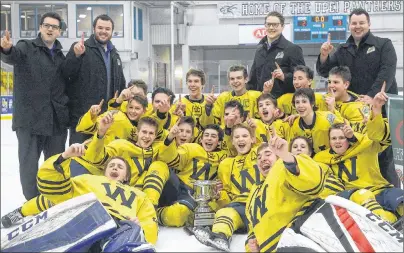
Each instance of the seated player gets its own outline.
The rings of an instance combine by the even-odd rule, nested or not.
[[[367,134],[354,133],[348,122],[344,124],[334,124],[329,131],[330,148],[315,155],[314,159],[318,162],[327,164],[344,184],[347,191],[342,196],[348,199],[358,190],[365,188],[370,191],[376,196],[376,200],[385,210],[395,214],[396,217],[386,215],[382,217],[392,223],[404,215],[404,191],[398,188],[394,188],[381,174],[378,162],[378,153],[382,151],[391,144],[390,137],[389,127],[388,123],[383,120],[381,113],[382,107],[387,100],[387,95],[382,91],[374,96],[371,116],[367,124]],[[366,201],[365,194],[357,201]],[[358,198],[362,194],[359,190]],[[371,210],[371,205],[367,207]]]
[[[315,153],[328,148],[329,146],[328,132],[331,125],[335,123],[342,123],[343,119],[330,112],[322,111],[316,111],[317,108],[314,106],[315,102],[315,98],[314,91],[309,88],[301,88],[296,91],[293,97],[293,103],[299,115],[299,117],[294,120],[293,124],[290,128],[289,135],[286,139],[288,140],[292,139],[297,136],[304,136],[311,140],[313,144],[313,148]]]
[[[170,205],[177,200],[179,180],[176,174],[179,173],[176,167],[169,168],[170,172],[169,178],[164,186],[162,193],[159,200],[159,207],[162,207]],[[183,144],[188,143],[193,143],[194,137],[194,131],[196,130],[195,125],[194,119],[190,116],[185,116],[180,118],[177,122],[178,133],[175,138],[176,148]],[[172,131],[174,127],[169,130]],[[171,153],[171,159],[173,156]]]
[[[296,90],[302,88],[310,88],[313,81],[314,73],[308,66],[299,65],[294,68],[293,79],[293,85]],[[277,99],[279,108],[288,116],[297,114],[296,109],[292,103],[293,93],[288,93],[283,95]],[[328,109],[323,97],[323,95],[319,93],[315,93],[315,104],[316,108],[320,111],[327,111]]]
[[[154,208],[151,202],[143,192],[127,185],[130,179],[130,169],[129,165],[125,159],[121,157],[113,157],[106,163],[105,172],[105,176],[88,175],[89,174],[72,177],[70,175],[69,163],[72,161],[68,158],[84,155],[85,149],[84,145],[80,144],[72,144],[65,152],[60,155],[56,155],[46,161],[39,170],[37,179],[38,181],[38,189],[42,195],[53,203],[57,204],[77,196],[93,192],[104,206],[110,215],[115,218],[119,226],[126,224],[122,221],[129,220],[138,221],[144,233],[147,242],[155,244],[157,239],[158,226],[156,222],[156,216]],[[132,230],[138,226],[135,222],[131,222],[130,226]],[[106,244],[100,246],[102,249],[108,247],[108,239]]]
[[[224,119],[225,109],[224,107],[226,103],[232,100],[237,100],[242,105],[246,115],[242,115],[244,118],[249,112],[252,118],[258,118],[256,99],[261,95],[261,92],[251,90],[247,90],[246,86],[248,79],[247,69],[241,65],[234,65],[229,68],[228,72],[228,76],[229,84],[233,91],[222,92],[214,103],[212,108],[209,105],[206,111],[207,116],[213,117],[216,123],[224,127]]]
[[[112,141],[116,139],[125,139],[129,138],[135,141],[137,137],[136,135],[137,125],[139,120],[145,113],[147,109],[148,105],[147,100],[144,96],[135,95],[126,102],[126,108],[125,112],[116,109],[113,113],[113,118],[114,118],[112,126],[110,127],[105,135],[105,143],[107,144]],[[107,113],[111,113],[111,111],[107,111],[99,116],[98,115],[101,110],[102,102],[98,105],[93,105],[90,109],[84,116],[80,118],[79,122],[76,127],[76,131],[88,134],[94,134],[97,130],[100,121]]]
[[[350,200],[366,208],[383,219],[389,222],[394,222],[396,218],[393,213],[384,210],[377,202],[373,193],[366,189],[361,189],[352,193],[349,199]],[[334,175],[335,174],[331,171],[328,172],[326,178],[323,191],[318,196],[323,199],[330,195],[344,195],[345,186],[341,179]],[[290,152],[295,155],[301,154],[305,154],[311,157],[313,154],[311,141],[306,138],[299,135],[290,142]],[[325,171],[330,170],[328,166],[322,163],[318,163]]]
[[[262,181],[263,177],[258,169],[256,165],[256,147],[253,147],[253,139],[254,133],[251,128],[244,124],[238,124],[233,127],[232,132],[232,142],[237,151],[237,156],[233,158],[227,158],[220,163],[218,171],[218,178],[222,183],[223,187],[220,191],[220,196],[217,201],[222,208],[217,211],[215,215],[215,219],[211,232],[209,228],[201,227],[194,227],[193,232],[198,241],[208,246],[225,251],[229,251],[231,239],[234,232],[239,231],[247,231],[248,223],[246,216],[246,204],[247,198],[253,185],[258,184]]]
[[[186,143],[170,149],[169,152],[173,159],[168,164],[169,167],[175,167],[177,171],[177,176],[179,180],[177,200],[170,205],[157,209],[158,219],[161,225],[179,227],[184,226],[189,217],[198,204],[189,196],[193,194],[193,184],[194,180],[215,180],[218,174],[217,169],[219,165],[227,156],[226,151],[219,150],[218,146],[223,137],[223,132],[219,125],[212,124],[205,127],[201,139],[201,144],[193,143]],[[178,126],[174,126],[170,131],[168,139],[175,138],[179,133]]]
[[[121,139],[115,140],[106,145],[104,144],[105,134],[113,122],[113,118],[111,114],[107,114],[100,122],[98,130],[88,147],[85,157],[87,160],[98,166],[102,166],[111,156],[122,156],[127,159],[131,167],[131,177],[129,185],[140,188],[149,198],[156,207],[157,205],[163,188],[169,176],[169,170],[164,159],[164,145],[162,141],[155,141],[158,127],[157,122],[152,118],[148,117],[144,117],[139,120],[137,131],[138,138],[136,142]],[[168,153],[166,159],[170,159]]]
[[[288,145],[287,141],[273,134],[269,143],[262,143],[259,149],[257,166],[263,171],[268,171],[266,179],[256,190],[251,192],[247,201],[246,214],[251,226],[246,247],[247,251],[260,252],[271,252],[275,250],[283,231],[296,216],[305,213],[302,210],[308,209],[322,190],[324,185],[326,172],[315,161],[306,154],[294,155],[288,151]]]

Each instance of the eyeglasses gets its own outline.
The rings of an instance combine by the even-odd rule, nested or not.
[[[46,24],[48,23],[43,23],[42,26],[46,29],[52,28],[52,30],[56,30],[60,29],[60,27],[56,25]]]
[[[272,25],[273,28],[277,28],[280,24],[281,23],[265,23],[265,27],[270,28]]]

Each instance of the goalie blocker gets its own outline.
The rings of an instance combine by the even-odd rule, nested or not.
[[[1,251],[14,252],[68,252],[87,251],[91,249],[91,252],[134,252],[155,252],[154,246],[146,242],[141,227],[131,221],[120,221],[116,222],[108,213],[92,192],[69,200],[52,207],[33,217],[29,217],[20,226],[10,229],[8,233],[2,234],[1,247]]]
[[[277,248],[277,252],[383,252],[402,252],[404,240],[403,234],[395,229],[389,224],[365,208],[353,202],[337,196],[331,195],[324,200],[318,200],[316,204],[304,215],[295,221],[291,229],[285,229],[279,242]]]

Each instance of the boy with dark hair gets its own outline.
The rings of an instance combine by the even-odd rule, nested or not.
[[[227,102],[234,100],[238,101],[242,105],[246,115],[240,115],[243,117],[247,116],[248,112],[252,118],[258,117],[257,110],[256,100],[261,94],[261,92],[249,90],[248,91],[246,86],[248,78],[247,71],[245,67],[241,65],[234,65],[229,68],[228,73],[228,78],[232,91],[222,92],[218,97],[214,104],[207,102],[207,106],[206,111],[208,117],[213,117],[216,124],[224,125],[224,117],[225,111],[224,107]]]
[[[166,226],[172,226],[179,227],[184,226],[190,215],[192,215],[197,203],[189,196],[193,194],[193,180],[215,180],[217,177],[217,170],[219,165],[227,156],[227,152],[219,148],[219,144],[223,139],[223,132],[219,125],[212,124],[207,126],[202,133],[201,144],[193,143],[186,143],[176,147],[171,146],[171,150],[169,152],[174,159],[168,163],[168,167],[175,167],[177,171],[177,176],[179,180],[177,200],[170,205],[157,209],[159,223]],[[168,138],[170,142],[180,134],[177,124],[170,131]]]
[[[152,117],[144,117],[139,120],[137,128],[137,141],[118,139],[113,141],[106,145],[105,142],[105,135],[109,128],[113,122],[113,117],[112,113],[107,113],[101,120],[97,131],[87,149],[85,158],[97,166],[101,166],[112,156],[122,156],[126,158],[130,164],[132,171],[129,185],[142,189],[146,194],[155,206],[157,206],[162,191],[169,176],[169,170],[165,161],[171,161],[171,156],[164,151],[165,146],[162,141],[155,141],[157,135],[158,123]]]
[[[293,75],[293,85],[296,90],[302,88],[311,88],[314,76],[314,72],[308,66],[299,65],[294,68]],[[283,112],[287,116],[292,115],[296,115],[297,113],[296,109],[293,105],[292,101],[293,93],[287,93],[278,98],[278,103],[279,107]],[[319,93],[315,93],[315,104],[319,111],[327,111],[328,109],[323,97],[323,95]]]
[[[232,129],[232,142],[237,151],[237,156],[233,158],[226,158],[220,163],[218,171],[218,178],[223,185],[219,189],[220,196],[217,201],[221,209],[216,211],[214,224],[211,231],[206,227],[194,227],[193,232],[198,241],[208,246],[225,251],[229,251],[230,247],[231,238],[234,232],[239,231],[246,231],[248,226],[248,221],[246,215],[246,202],[252,186],[259,183],[264,179],[256,165],[257,148],[253,147],[254,139],[254,130],[245,124],[237,124]]]
[[[327,111],[317,111],[315,104],[315,98],[314,91],[309,88],[301,88],[295,92],[292,100],[299,115],[294,121],[290,128],[289,135],[285,140],[290,140],[297,136],[305,136],[313,142],[313,148],[315,153],[328,148],[329,147],[328,130],[333,123],[342,123],[343,119],[339,116]]]
[[[114,97],[116,91],[120,92],[125,89],[126,83],[123,71],[123,63],[116,48],[111,42],[114,26],[113,20],[108,16],[103,14],[94,18],[93,27],[93,33],[88,39],[84,41],[84,33],[80,34],[82,38],[81,41],[73,43],[69,51],[66,56],[66,60],[62,69],[63,76],[70,82],[67,91],[69,98],[70,120],[70,144],[75,143],[81,143],[89,137],[81,133],[77,133],[75,129],[81,116],[85,114],[86,110],[103,99],[107,102]],[[107,107],[107,103],[102,106],[102,111],[106,111]]]
[[[38,37],[31,40],[22,39],[14,46],[7,29],[1,40],[1,61],[14,66],[13,107],[12,129],[16,132],[18,143],[19,171],[22,190],[27,201],[38,195],[36,180],[36,175],[38,171],[38,161],[43,151],[45,160],[57,153],[64,152],[67,135],[67,128],[69,121],[68,98],[66,91],[70,85],[66,86],[66,82],[61,73],[65,59],[61,44],[57,39],[60,35],[60,26],[61,18],[59,14],[50,11],[41,17]]]

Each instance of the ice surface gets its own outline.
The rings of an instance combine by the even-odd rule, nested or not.
[[[11,120],[1,120],[1,207],[0,212],[2,216],[20,206],[24,203],[25,199],[22,193],[19,177],[18,146],[16,135],[11,129]],[[172,228],[160,227],[159,238],[156,245],[157,251],[166,252],[213,252],[217,250],[208,247],[198,242],[193,236],[189,236],[182,228]],[[231,251],[236,252],[244,252],[244,242],[247,236],[248,235],[234,235],[231,244]],[[1,228],[1,234],[2,238],[7,235],[7,232],[12,230],[12,228],[7,229]],[[43,163],[43,157],[42,156],[39,163]]]

